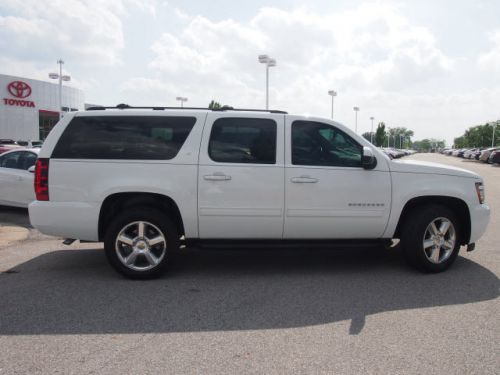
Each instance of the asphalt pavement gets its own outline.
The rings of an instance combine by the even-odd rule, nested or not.
[[[30,233],[27,239],[0,247],[0,374],[181,374],[299,373],[310,374],[333,373],[500,374],[499,240],[500,234],[500,168],[440,155],[420,154],[410,158],[441,162],[478,172],[485,178],[487,202],[493,210],[489,228],[472,253],[462,251],[453,268],[443,274],[423,275],[406,266],[398,251],[367,248],[342,249],[333,251],[301,249],[287,250],[226,251],[189,249],[180,254],[164,278],[148,281],[125,280],[107,265],[101,244],[62,245],[61,240],[41,235],[29,226],[26,210],[0,208],[0,224],[26,227]]]

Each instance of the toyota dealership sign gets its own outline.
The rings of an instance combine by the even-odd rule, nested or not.
[[[25,100],[30,96],[32,92],[30,85],[23,81],[11,81],[7,86],[7,92],[13,97],[7,98],[3,98],[5,105],[14,106],[26,107],[30,107],[35,108],[35,103],[30,100]]]

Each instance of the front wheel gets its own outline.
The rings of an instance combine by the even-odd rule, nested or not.
[[[154,209],[134,207],[128,211],[124,211],[116,216],[109,226],[106,232],[104,244],[106,255],[111,265],[121,274],[130,278],[143,279],[157,277],[163,273],[170,259],[170,255],[179,248],[179,238],[176,228],[167,216]]]
[[[442,272],[452,265],[459,253],[461,240],[462,231],[460,223],[453,212],[446,207],[437,205],[429,205],[417,209],[408,216],[403,225],[401,236],[401,246],[406,259],[411,265],[424,272],[433,273]]]

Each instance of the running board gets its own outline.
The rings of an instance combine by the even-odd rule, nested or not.
[[[209,240],[193,239],[186,239],[184,244],[188,247],[197,247],[211,249],[253,249],[257,248],[264,249],[276,249],[309,248],[318,249],[364,247],[377,247],[390,245],[392,239],[374,239],[342,240],[252,240],[245,240],[235,239],[225,240],[213,239]]]

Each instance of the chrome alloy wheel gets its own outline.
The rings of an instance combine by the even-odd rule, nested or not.
[[[136,271],[146,271],[158,265],[166,255],[167,245],[165,236],[157,226],[145,221],[137,221],[128,224],[122,228],[117,237],[115,243],[115,250],[119,260],[127,267]]]
[[[445,262],[452,254],[456,243],[456,236],[455,229],[452,222],[448,219],[443,217],[440,217],[435,219],[428,225],[423,238],[423,250],[428,260],[433,263],[438,264]]]

